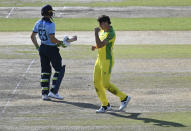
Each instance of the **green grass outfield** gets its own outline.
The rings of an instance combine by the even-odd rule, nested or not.
[[[191,45],[115,45],[114,50],[114,55],[116,59],[152,59],[169,58],[167,59],[174,58],[191,58]],[[0,48],[0,59],[24,59],[39,58],[38,53],[34,47],[33,45],[16,45],[10,46],[12,45],[5,46],[7,45],[1,45]],[[60,48],[60,51],[64,59],[95,59],[97,55],[97,51],[91,51],[91,46],[89,45],[73,45],[67,48]]]
[[[24,0],[0,0],[0,5],[1,7],[8,6],[14,7],[17,6],[19,7],[24,6],[41,6],[46,4],[50,4],[54,6],[89,6],[93,7],[98,6],[133,6],[189,6],[191,5],[191,1],[189,0],[124,0],[117,2],[82,2],[84,3],[75,2],[71,0],[71,2],[61,2],[58,0],[53,0],[46,2],[42,2],[42,0],[22,1]]]
[[[115,30],[122,31],[129,31],[133,30],[142,31],[148,30],[165,31],[174,31],[191,30],[191,18],[112,18],[111,20]],[[56,30],[59,31],[93,31],[96,26],[98,26],[98,24],[95,18],[56,18],[54,19],[56,26]],[[32,31],[32,29],[35,23],[38,19],[36,18],[31,19],[33,18],[16,19],[10,18],[12,19],[0,18],[0,31],[5,31],[9,32],[16,31]]]

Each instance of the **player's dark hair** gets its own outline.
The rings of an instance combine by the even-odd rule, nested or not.
[[[41,15],[44,16],[48,16],[52,17],[53,15],[53,11],[54,11],[51,5],[46,5],[42,7],[41,11]]]
[[[100,15],[102,16],[99,16],[97,20],[99,23],[106,22],[109,24],[111,24],[110,17],[105,15]]]

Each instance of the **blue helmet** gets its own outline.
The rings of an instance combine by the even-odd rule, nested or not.
[[[54,11],[51,5],[46,5],[42,7],[41,11],[41,15],[44,16],[53,16],[53,11]]]

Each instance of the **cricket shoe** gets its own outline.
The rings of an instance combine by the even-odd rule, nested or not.
[[[49,92],[48,97],[49,97],[62,100],[64,98],[58,94],[59,93],[55,94],[51,92]]]
[[[96,113],[105,113],[107,111],[111,111],[111,105],[109,104],[106,106],[101,106],[99,110],[96,110]]]
[[[123,100],[122,99],[121,104],[119,108],[119,111],[123,111],[123,108],[124,110],[127,106],[131,98],[132,97],[128,96]]]
[[[43,95],[42,96],[42,100],[47,101],[51,100],[50,99],[47,94]]]

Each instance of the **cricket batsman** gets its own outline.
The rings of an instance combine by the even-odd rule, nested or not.
[[[49,97],[57,99],[63,99],[63,97],[58,94],[59,87],[64,76],[65,70],[65,65],[62,66],[62,60],[61,56],[59,52],[59,46],[66,47],[70,45],[70,42],[76,41],[77,40],[77,36],[75,36],[70,39],[66,36],[63,41],[58,40],[55,36],[55,25],[53,21],[53,15],[54,11],[51,5],[46,5],[42,7],[41,11],[42,19],[38,20],[35,24],[31,35],[31,39],[36,48],[39,52],[41,65],[41,82],[40,80],[42,91],[42,100],[50,100]],[[52,85],[50,89],[50,81],[52,70],[51,71],[52,66],[54,68],[55,72],[52,79]],[[41,41],[40,47],[38,43],[36,37],[37,33],[39,37]]]
[[[121,104],[119,108],[120,111],[124,110],[129,102],[131,98],[124,93],[119,90],[115,85],[110,82],[110,80],[113,64],[114,66],[113,48],[116,37],[115,32],[112,26],[111,27],[111,22],[109,16],[103,15],[99,17],[98,16],[97,22],[98,20],[99,24],[100,27],[95,28],[95,36],[96,46],[92,46],[92,51],[95,51],[93,50],[98,49],[98,55],[94,68],[94,86],[97,94],[102,104],[100,108],[101,109],[96,110],[96,113],[103,113],[107,111],[111,110],[111,106],[109,103],[107,97],[106,99],[106,94],[105,89],[112,93],[120,98]]]

